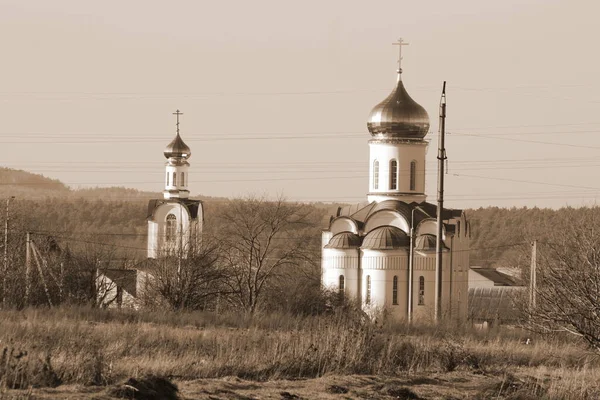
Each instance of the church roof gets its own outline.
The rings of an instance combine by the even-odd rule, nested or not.
[[[370,231],[364,238],[361,248],[365,249],[380,250],[388,250],[408,247],[410,242],[408,235],[399,228],[392,226],[381,226]]]
[[[391,210],[399,212],[409,223],[411,219],[412,210],[418,207],[420,211],[414,213],[415,221],[415,226],[424,219],[431,218],[437,218],[437,206],[433,204],[425,202],[419,203],[414,202],[408,203],[398,200],[387,200],[379,202],[372,202],[365,205],[363,207],[352,213],[353,208],[344,208],[339,210],[337,217],[348,217],[357,222],[360,226],[372,215],[376,212],[384,210]],[[444,209],[443,218],[445,220],[461,216],[463,211],[459,209]]]
[[[428,132],[430,124],[428,115],[425,109],[411,98],[405,88],[401,78],[401,72],[399,69],[397,85],[388,97],[374,107],[371,112],[368,119],[367,127],[373,138],[380,139],[403,139],[422,140]]]
[[[509,275],[501,272],[493,268],[471,267],[471,270],[481,275],[494,283],[494,286],[517,286],[516,281]]]
[[[185,144],[181,138],[178,132],[175,138],[168,144],[164,151],[164,156],[167,158],[172,158],[172,157],[188,159],[191,155],[191,151],[189,147]]]
[[[167,203],[171,203],[175,202],[180,203],[189,211],[191,219],[196,219],[202,206],[202,200],[195,200],[187,198],[174,198],[170,199],[153,199],[148,202],[147,217],[148,221],[153,218],[156,208],[161,205]],[[202,213],[202,218],[204,215]]]
[[[333,236],[325,247],[325,248],[340,249],[347,249],[360,247],[361,241],[359,236],[351,232],[342,232]]]

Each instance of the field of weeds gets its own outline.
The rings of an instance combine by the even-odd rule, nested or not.
[[[216,385],[225,378],[260,384],[263,389],[277,382],[322,382],[333,377],[377,377],[378,383],[370,386],[363,383],[362,388],[347,382],[345,398],[401,398],[388,393],[365,395],[391,379],[402,380],[402,386],[419,398],[435,398],[431,387],[443,387],[451,376],[453,388],[464,386],[464,390],[445,398],[516,398],[514,393],[541,398],[582,399],[599,397],[600,362],[595,354],[570,338],[539,338],[521,330],[477,331],[469,328],[414,326],[391,322],[383,323],[341,313],[323,316],[305,317],[277,314],[248,316],[234,314],[216,315],[212,313],[158,313],[76,308],[0,311],[0,398],[8,396],[27,396],[22,398],[67,398],[62,389],[103,392],[131,378],[139,378],[151,375],[163,377],[178,383],[187,398],[236,398],[216,394],[190,397],[198,380],[209,380]],[[53,393],[64,393],[57,397],[48,397]],[[275,391],[275,398],[286,390]],[[533,339],[530,344],[525,344],[528,337]]]

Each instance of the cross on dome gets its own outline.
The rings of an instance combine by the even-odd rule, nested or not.
[[[171,114],[176,115],[176,136],[169,144],[164,150],[164,154],[166,158],[177,158],[186,159],[191,156],[190,148],[185,144],[181,138],[179,126],[180,122],[179,120],[179,116],[184,114],[178,109],[173,113]]]
[[[400,38],[395,42],[391,44],[394,45],[398,46],[399,51],[398,58],[398,73],[402,73],[401,65],[402,57],[402,46],[405,46],[410,44],[406,42],[401,38]]]
[[[184,114],[178,109],[172,114],[175,115],[176,115],[176,127],[177,135],[179,135],[179,116]]]

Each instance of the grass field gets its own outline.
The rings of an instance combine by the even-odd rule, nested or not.
[[[109,398],[112,389],[129,378],[139,378],[150,375],[166,377],[177,384],[184,398],[214,399],[245,398],[454,398],[512,398],[591,399],[600,397],[600,360],[582,344],[571,338],[533,338],[530,344],[524,344],[530,333],[516,329],[484,332],[469,328],[414,326],[390,322],[382,324],[342,314],[308,317],[273,314],[250,316],[234,314],[217,315],[210,313],[161,313],[99,310],[83,308],[62,308],[0,312],[0,399],[19,398]]]

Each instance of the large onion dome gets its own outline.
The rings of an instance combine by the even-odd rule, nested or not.
[[[406,139],[421,140],[428,132],[430,124],[428,115],[425,109],[411,98],[404,86],[401,77],[401,71],[398,71],[398,81],[396,87],[388,97],[374,107],[371,112],[368,119],[367,126],[369,131],[374,138],[387,139]]]
[[[187,159],[191,156],[191,151],[189,147],[185,144],[178,133],[177,133],[176,137],[168,144],[164,151],[164,156],[167,158],[173,158],[171,157]]]
[[[340,232],[332,237],[329,242],[324,248],[341,249],[348,249],[360,247],[361,241],[359,236],[351,232]]]
[[[362,247],[363,249],[382,250],[389,250],[408,247],[410,240],[407,234],[399,228],[392,226],[382,226],[372,230],[364,237]]]

